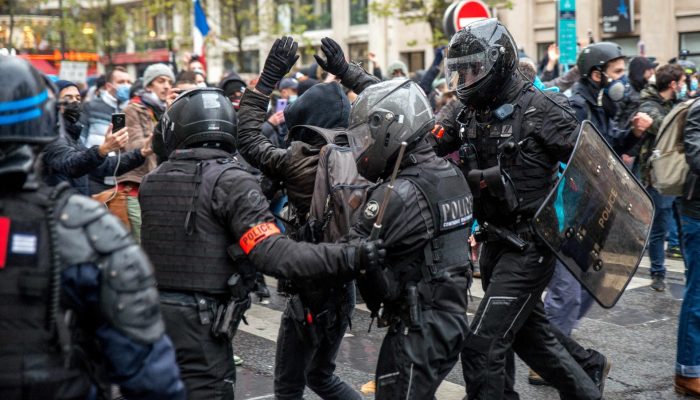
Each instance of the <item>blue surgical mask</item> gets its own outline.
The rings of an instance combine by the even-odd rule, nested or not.
[[[289,99],[288,100],[290,104],[295,102],[298,98],[298,95],[290,95]]]
[[[698,81],[696,78],[692,78],[690,82],[690,90],[693,91],[697,91],[698,89]]]
[[[130,93],[131,85],[127,84],[121,84],[117,86],[116,91],[115,98],[116,96],[117,101],[121,103],[129,100],[130,96]]]
[[[682,84],[680,90],[677,95],[677,99],[685,99],[687,95],[687,86],[686,84]]]

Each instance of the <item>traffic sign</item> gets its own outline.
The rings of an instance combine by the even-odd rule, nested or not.
[[[454,2],[446,9],[443,20],[443,29],[448,38],[450,37],[470,23],[481,19],[490,18],[490,13],[488,8],[483,2],[476,0],[464,0],[462,1]]]
[[[470,0],[468,1],[461,1],[455,9],[454,14],[454,22],[456,30],[459,31],[473,21],[490,18],[490,13],[487,6],[479,0]]]

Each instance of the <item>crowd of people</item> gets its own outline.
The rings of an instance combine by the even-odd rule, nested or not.
[[[652,290],[665,291],[665,257],[686,259],[686,291],[680,315],[675,390],[700,397],[700,265],[700,190],[694,189],[700,169],[700,112],[697,71],[692,61],[675,59],[663,64],[642,55],[628,59],[616,43],[602,42],[585,45],[571,69],[560,67],[554,44],[539,65],[520,51],[505,25],[493,19],[472,23],[452,37],[448,46],[436,48],[431,66],[411,76],[406,65],[398,60],[382,71],[371,52],[366,67],[349,61],[338,42],[325,37],[315,63],[297,70],[298,45],[290,36],[276,39],[258,76],[248,83],[234,71],[210,86],[201,60],[193,56],[178,74],[167,64],[151,64],[136,81],[123,67],[113,67],[92,86],[61,80],[53,83],[19,58],[0,56],[0,205],[0,295],[5,300],[0,308],[0,399],[65,399],[104,398],[113,383],[127,399],[234,399],[237,359],[231,341],[253,295],[271,297],[263,275],[279,278],[278,291],[288,297],[278,336],[273,388],[277,399],[301,399],[306,386],[325,399],[362,399],[361,394],[335,374],[335,360],[359,294],[379,327],[388,328],[379,354],[375,380],[377,399],[430,399],[459,359],[469,399],[516,398],[514,353],[530,367],[529,383],[554,386],[563,399],[601,399],[612,363],[607,356],[578,344],[570,335],[596,300],[534,232],[532,220],[574,151],[582,122],[587,119],[647,190],[655,209],[648,246]],[[682,143],[688,170],[681,194],[661,189],[651,169],[661,135],[672,125],[665,116],[680,113],[683,108]],[[467,290],[476,276],[486,292],[472,320],[467,321]]]

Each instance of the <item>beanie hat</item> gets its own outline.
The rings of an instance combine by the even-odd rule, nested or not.
[[[58,80],[54,83],[58,89],[59,93],[66,88],[72,86],[77,88],[75,89],[79,89],[78,86],[74,82],[65,80]]]
[[[393,62],[388,66],[387,71],[390,76],[396,70],[400,70],[402,71],[404,76],[408,77],[408,70],[406,64],[401,61],[397,61],[399,60]]]
[[[168,65],[161,63],[156,63],[158,64],[153,64],[146,68],[144,72],[143,79],[143,86],[146,87],[150,85],[157,77],[161,76],[165,76],[169,78],[174,82],[175,78],[174,74],[172,70]]]

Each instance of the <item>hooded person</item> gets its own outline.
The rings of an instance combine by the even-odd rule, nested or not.
[[[628,68],[628,75],[629,85],[627,86],[624,98],[620,102],[618,108],[618,112],[615,118],[618,126],[625,127],[631,122],[630,118],[637,110],[641,103],[640,94],[654,74],[654,70],[658,64],[643,56],[637,56],[630,60]]]
[[[290,203],[297,213],[296,223],[303,224],[297,232],[298,238],[311,242],[332,241],[348,233],[350,224],[338,224],[330,219],[352,220],[351,211],[334,209],[335,214],[323,213],[333,201],[331,191],[326,189],[336,184],[335,180],[340,173],[356,185],[360,179],[354,164],[354,159],[350,152],[340,150],[333,142],[342,143],[343,131],[338,128],[347,128],[350,109],[350,104],[341,86],[336,82],[316,84],[284,110],[285,120],[290,128],[288,142],[302,142],[310,147],[305,156],[288,172],[289,178],[298,185],[286,185]],[[355,284],[344,282],[322,283],[310,281],[295,281],[287,284],[288,291],[292,294],[282,321],[277,346],[275,369],[275,394],[277,399],[299,399],[307,386],[323,398],[361,399],[359,394],[334,374],[335,364],[334,360],[349,322],[355,303]],[[316,327],[299,326],[293,315],[295,307],[309,310],[317,318]],[[369,184],[360,183],[358,196],[362,199]],[[329,172],[331,165],[343,165],[343,171],[336,173]],[[262,100],[259,105],[259,111],[263,111]],[[350,162],[344,162],[346,156],[350,156]],[[247,134],[241,129],[242,137]],[[336,227],[325,231],[328,226]]]
[[[234,108],[234,109],[238,110],[240,105],[240,101],[244,92],[245,93],[246,85],[242,78],[235,72],[231,72],[219,83],[219,87],[224,91],[224,95],[230,100]]]

